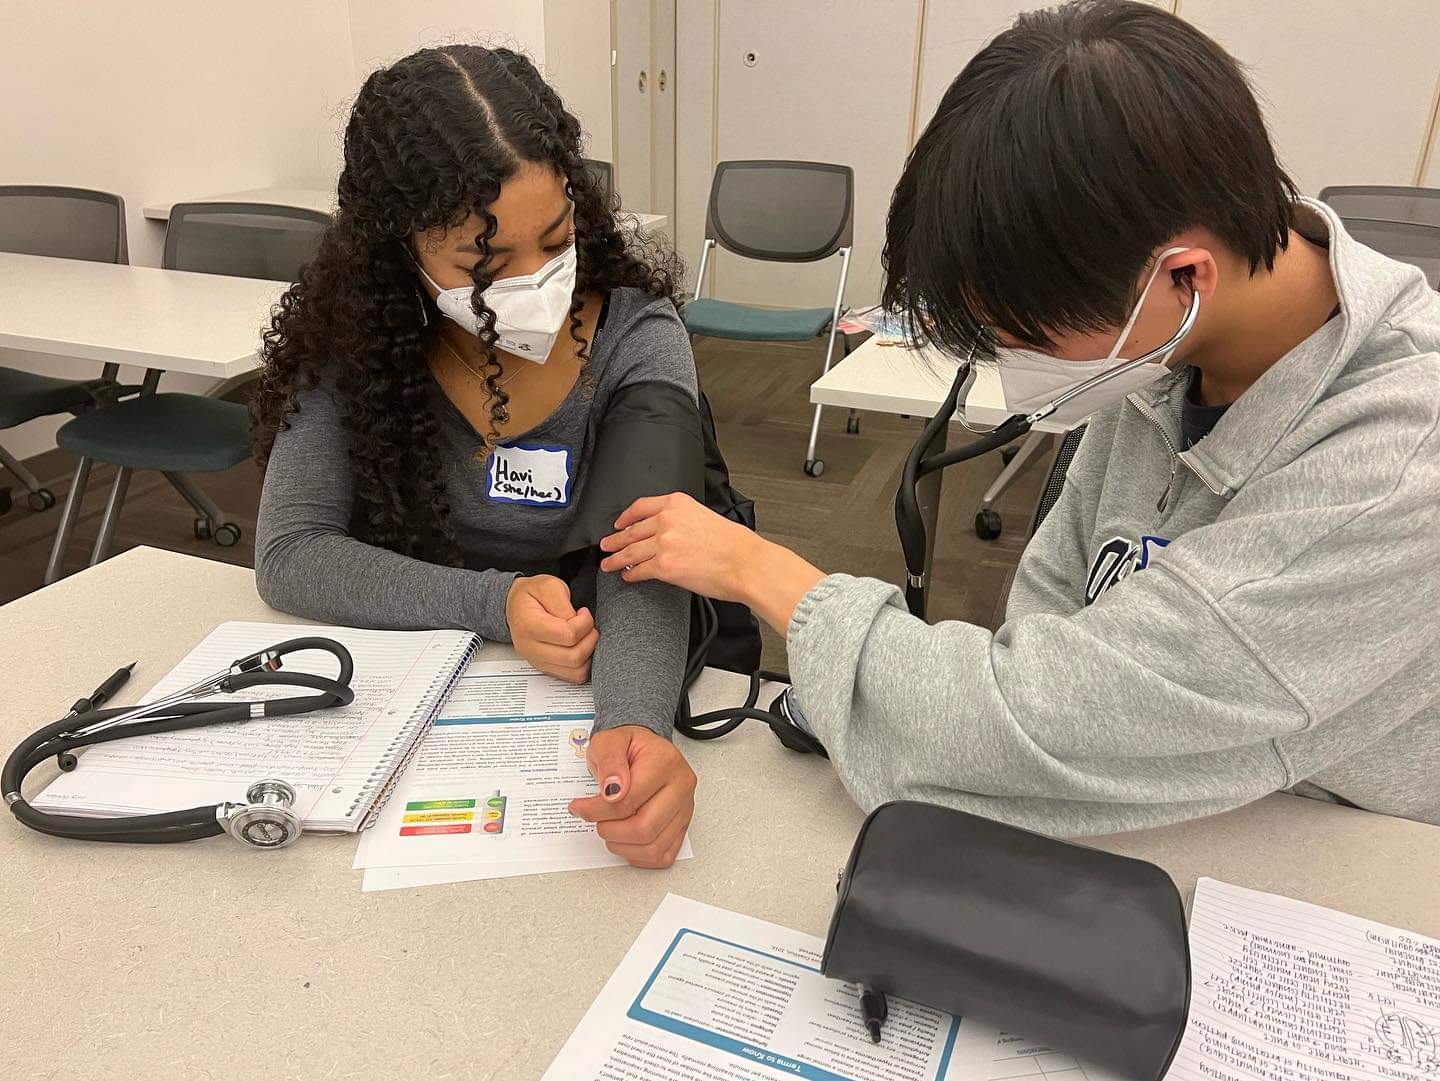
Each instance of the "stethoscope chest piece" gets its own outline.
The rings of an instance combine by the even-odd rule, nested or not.
[[[247,804],[228,803],[217,806],[217,818],[226,831],[237,840],[251,847],[270,849],[285,847],[294,842],[302,832],[301,819],[292,808],[296,798],[295,788],[283,780],[265,779],[253,783],[246,792]]]

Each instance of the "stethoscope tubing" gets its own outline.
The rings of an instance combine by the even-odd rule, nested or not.
[[[20,793],[25,776],[50,756],[65,758],[74,749],[121,739],[265,717],[294,716],[322,708],[349,705],[353,700],[353,659],[342,644],[314,636],[290,640],[236,661],[230,669],[147,707],[126,706],[72,713],[30,734],[11,752],[0,772],[0,788],[15,818],[27,827],[52,836],[127,843],[165,843],[210,837],[225,832],[219,813],[223,805],[211,805],[147,815],[100,818],[43,812],[30,805]],[[260,686],[284,686],[310,689],[314,694],[257,701],[179,701],[186,693],[237,692]],[[294,671],[275,671],[282,655],[312,649],[327,651],[339,661],[339,672],[333,678]]]

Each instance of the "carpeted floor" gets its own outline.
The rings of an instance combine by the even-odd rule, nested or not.
[[[823,343],[771,344],[702,340],[695,346],[701,378],[715,412],[720,440],[737,487],[756,501],[760,532],[800,552],[818,567],[899,582],[903,569],[893,522],[893,498],[902,461],[921,425],[921,420],[863,414],[859,434],[846,434],[844,410],[826,410],[819,453],[827,465],[821,478],[810,478],[801,471],[810,416],[806,388],[818,373]],[[1029,470],[998,505],[1007,526],[1001,538],[986,543],[975,536],[972,523],[982,492],[1002,467],[997,454],[947,471],[933,581],[932,619],[962,619],[993,627],[1000,621],[1013,570],[1026,539],[1045,468]],[[192,512],[158,473],[134,476],[113,550],[146,544],[250,566],[260,481],[253,467],[247,464],[198,479],[245,531],[240,544],[226,550],[192,536]],[[0,603],[39,588],[60,507],[36,514],[25,506],[23,490],[6,474],[0,481],[13,487],[16,507],[0,519]],[[67,573],[85,566],[114,473],[97,465],[66,563]],[[73,465],[66,452],[56,450],[31,463],[63,503]],[[766,666],[784,665],[783,642],[767,633]]]

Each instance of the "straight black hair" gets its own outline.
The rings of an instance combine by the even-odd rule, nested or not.
[[[1134,303],[1138,279],[1161,244],[1189,227],[1205,226],[1248,262],[1252,275],[1288,245],[1297,189],[1277,161],[1256,100],[1237,61],[1192,25],[1149,4],[1127,0],[1076,0],[1056,8],[1026,13],[971,60],[952,83],[912,152],[891,201],[883,259],[886,305],[907,315],[912,329],[947,351],[962,356],[996,329],[1037,348],[1053,348],[1055,335],[1100,331],[1122,325]]]

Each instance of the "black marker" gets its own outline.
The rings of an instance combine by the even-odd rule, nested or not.
[[[888,1003],[884,993],[863,985],[860,996],[860,1004],[862,1020],[873,1043],[881,1043],[881,1029],[888,1016]]]

